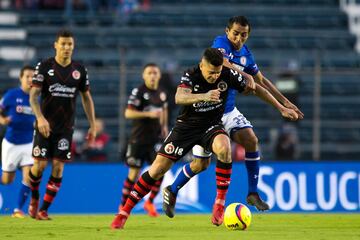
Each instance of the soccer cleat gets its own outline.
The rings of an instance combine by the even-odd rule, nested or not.
[[[170,185],[163,189],[163,210],[168,217],[173,218],[175,214],[175,210],[174,210],[176,202],[176,195],[170,191]]]
[[[43,211],[39,211],[36,216],[36,219],[39,220],[51,220],[51,218],[49,218],[48,213],[46,211],[42,210]]]
[[[31,218],[36,218],[38,210],[39,200],[34,198],[31,198],[31,199],[28,209],[28,213]]]
[[[149,216],[154,217],[158,217],[159,215],[159,214],[156,209],[156,208],[152,202],[148,201],[146,201],[144,205],[144,209],[147,211]]]
[[[123,229],[126,222],[128,218],[128,215],[125,215],[124,213],[121,213],[117,214],[112,222],[110,227],[112,228],[110,229]]]
[[[254,193],[249,193],[247,197],[247,204],[252,205],[250,206],[255,206],[258,211],[265,211],[270,209],[269,205],[261,199],[258,193],[256,192],[252,192]]]
[[[15,208],[12,215],[10,216],[14,218],[19,218],[21,219],[25,218],[25,213],[21,210],[16,208],[16,210]]]
[[[220,204],[214,204],[213,207],[212,214],[212,218],[211,220],[213,225],[219,226],[223,223],[224,217],[224,206]]]

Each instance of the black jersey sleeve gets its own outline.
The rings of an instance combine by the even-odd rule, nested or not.
[[[34,75],[32,81],[32,86],[39,87],[41,88],[43,84],[44,79],[46,75],[46,68],[44,62],[40,62],[36,65]]]
[[[130,96],[129,97],[127,105],[127,108],[141,111],[142,110],[142,95],[140,90],[138,89],[140,88],[134,88],[132,91]]]
[[[243,92],[246,86],[246,79],[240,74],[236,71],[232,69],[229,69],[228,73],[229,75],[229,84],[230,88],[238,90],[238,92]]]
[[[178,86],[179,87],[188,88],[192,89],[193,87],[193,85],[190,74],[191,73],[185,72],[181,78],[180,83]]]
[[[80,84],[79,86],[79,90],[82,92],[87,92],[85,91],[89,90],[90,86],[89,80],[88,73],[87,69],[84,67],[82,67],[81,76]]]

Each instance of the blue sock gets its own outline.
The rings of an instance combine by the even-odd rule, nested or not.
[[[257,188],[259,175],[259,165],[260,155],[259,151],[255,151],[257,152],[246,152],[245,155],[245,163],[247,171],[248,177],[248,192],[251,193],[253,192],[257,192]]]
[[[185,165],[182,170],[177,176],[175,180],[171,186],[171,192],[175,194],[177,194],[180,189],[195,175],[197,175],[191,170],[190,165],[190,163],[189,163]]]
[[[20,211],[21,210],[25,203],[27,199],[30,194],[31,190],[29,186],[28,186],[23,183],[22,182],[19,194],[18,203],[17,207]]]

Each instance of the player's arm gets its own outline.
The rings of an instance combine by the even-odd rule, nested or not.
[[[293,121],[296,121],[299,117],[297,113],[293,110],[283,106],[283,105],[276,100],[274,96],[270,94],[267,90],[259,85],[257,85],[256,88],[255,95],[262,99],[264,101],[270,104],[274,107],[280,112],[282,116],[289,119]]]
[[[84,110],[90,125],[90,127],[88,131],[88,140],[94,140],[96,137],[95,118],[95,110],[93,100],[91,94],[89,90],[82,92],[81,90],[80,92],[83,108]]]
[[[166,103],[163,107],[163,109],[160,119],[161,131],[161,135],[164,139],[167,136],[169,131],[168,130],[168,106]]]
[[[259,70],[258,72],[254,77],[257,84],[258,84],[267,90],[280,102],[286,107],[292,109],[298,113],[300,119],[303,119],[304,115],[301,111],[282,94],[269,79],[267,79]]]
[[[199,94],[193,94],[191,89],[189,88],[182,87],[178,87],[177,90],[175,97],[175,103],[181,105],[188,105],[199,102],[203,101],[210,102],[219,102],[220,93],[220,89],[212,90],[208,91],[210,92]]]
[[[37,128],[40,133],[45,137],[49,137],[51,129],[50,130],[50,126],[48,122],[44,116],[41,111],[39,100],[38,100],[41,93],[41,89],[42,88],[33,86],[30,90],[30,95],[29,99],[31,107],[35,115],[37,124]]]
[[[161,110],[157,111],[141,111],[134,109],[128,107],[125,111],[125,118],[128,119],[135,119],[148,118],[157,119],[155,118],[160,118],[162,114],[162,112]]]
[[[6,116],[4,110],[6,109],[5,104],[7,97],[7,95],[6,95],[1,99],[0,104],[0,124],[3,125],[7,125],[9,124],[11,120],[10,116]]]

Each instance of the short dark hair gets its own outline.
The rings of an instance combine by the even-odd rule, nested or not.
[[[61,37],[70,37],[74,38],[74,36],[72,32],[70,30],[66,29],[61,29],[57,32],[56,39],[55,41],[59,41],[57,40]]]
[[[208,48],[204,51],[203,56],[203,58],[208,62],[213,65],[217,67],[223,64],[223,54],[218,49],[214,48]]]
[[[244,16],[235,16],[231,17],[228,21],[227,26],[228,29],[231,29],[234,23],[240,24],[240,25],[245,27],[248,26],[249,28],[249,33],[250,31],[250,23],[246,17]]]
[[[157,63],[149,62],[151,63],[147,63],[143,68],[143,72],[147,67],[156,67],[160,69],[159,65],[155,64]]]
[[[35,70],[34,67],[33,67],[29,65],[26,65],[22,67],[20,71],[20,78],[23,77],[25,71],[28,70],[34,71]]]

